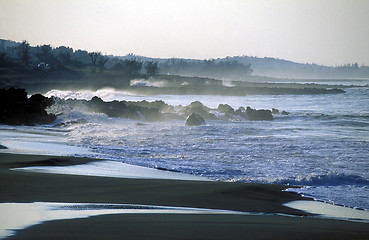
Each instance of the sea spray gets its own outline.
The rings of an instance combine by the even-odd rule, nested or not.
[[[115,90],[119,97],[118,101],[151,101],[162,100],[166,104],[174,106],[174,111],[178,115],[182,106],[188,106],[195,101],[199,101],[208,108],[217,109],[220,104],[227,104],[234,109],[249,106],[256,109],[270,109],[275,108],[289,112],[288,115],[274,115],[273,121],[250,121],[243,118],[233,119],[222,118],[215,114],[218,120],[206,120],[207,124],[191,128],[183,126],[185,118],[159,122],[147,122],[143,125],[141,120],[110,117],[103,113],[89,112],[82,108],[57,116],[65,123],[53,126],[62,131],[66,130],[69,144],[85,147],[98,156],[105,159],[154,168],[168,169],[185,173],[204,176],[215,180],[248,182],[279,183],[302,186],[300,191],[305,194],[323,200],[354,207],[369,209],[367,198],[369,191],[369,174],[368,162],[369,148],[367,108],[369,101],[369,88],[349,88],[344,94],[334,95],[311,95],[225,96],[179,96],[169,95],[147,96],[127,95]]]

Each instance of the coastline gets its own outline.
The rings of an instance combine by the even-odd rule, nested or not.
[[[23,155],[0,153],[0,189],[6,192],[0,195],[0,202],[73,202],[96,203],[137,204],[207,208],[251,212],[280,213],[294,215],[307,215],[303,212],[283,206],[282,203],[297,200],[308,200],[296,194],[282,191],[287,187],[283,185],[220,182],[210,181],[200,181],[152,179],[118,178],[42,173],[9,170],[14,167],[43,163],[48,164],[57,159],[64,165],[71,164],[81,164],[96,161],[95,159],[68,157],[64,157],[29,155]]]
[[[367,223],[361,223],[337,220],[314,218],[311,214],[295,209],[284,206],[284,203],[299,200],[309,200],[296,194],[283,191],[287,186],[282,185],[243,183],[235,183],[204,181],[192,181],[157,179],[137,179],[68,175],[15,171],[10,168],[40,165],[47,166],[65,166],[73,164],[83,164],[100,160],[84,158],[26,155],[0,153],[0,203],[33,202],[96,203],[117,204],[138,204],[162,206],[185,207],[227,210],[258,213],[263,213],[258,215],[200,214],[129,214],[107,215],[78,219],[50,221],[21,230],[8,239],[92,239],[96,238],[112,239],[118,236],[124,236],[130,239],[186,239],[194,237],[208,239],[237,239],[248,237],[255,239],[271,238],[278,239],[325,239],[329,238],[340,239],[367,239],[369,232]]]

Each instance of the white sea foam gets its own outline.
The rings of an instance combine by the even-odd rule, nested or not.
[[[56,97],[64,99],[79,99],[90,100],[95,96],[96,96],[106,101],[120,100],[126,96],[135,95],[127,91],[119,91],[112,88],[103,88],[95,91],[91,90],[79,90],[75,91],[67,90],[60,90],[54,89],[49,91],[44,95],[47,97]]]
[[[131,86],[136,87],[134,86],[145,87],[164,87],[168,85],[168,82],[166,81],[150,81],[142,79],[138,79],[140,80],[131,80],[130,85]]]
[[[65,156],[76,155],[86,155],[91,154],[89,150],[85,148],[73,145],[69,145],[65,136],[66,132],[51,131],[44,127],[20,127],[11,130],[4,128],[0,129],[0,144],[6,147],[8,149],[1,149],[1,152],[21,154],[49,155],[61,155]]]
[[[175,172],[167,171],[131,165],[115,161],[97,161],[81,165],[65,166],[60,167],[50,166],[40,166],[20,168],[16,168],[11,170],[22,171],[41,172],[45,173],[64,174],[74,175],[97,176],[105,177],[126,178],[155,179],[187,180],[198,181],[211,181],[208,179],[203,177]]]
[[[68,219],[85,218],[95,216],[110,214],[248,214],[240,212],[223,210],[204,209],[200,208],[172,207],[148,205],[122,204],[74,203],[37,202],[34,202],[32,203],[0,203],[0,239],[4,239],[10,236],[14,235],[14,231],[24,229],[34,225],[40,224],[48,221]]]
[[[129,204],[88,203],[69,203],[47,202],[35,202],[31,203],[0,203],[0,223],[0,239],[4,239],[13,235],[16,231],[49,221],[69,219],[85,218],[95,216],[110,214],[215,214],[248,215],[261,215],[266,213],[244,212],[226,210],[212,209],[165,206]],[[285,206],[309,212],[309,213],[318,214],[318,217],[345,220],[365,222],[369,221],[369,211],[358,210],[314,201],[295,201],[285,204]]]
[[[312,174],[308,176],[304,177],[298,177],[294,179],[289,179],[279,180],[275,181],[275,183],[280,184],[284,184],[310,186],[327,186],[350,185],[356,185],[369,186],[369,180],[357,175],[349,175],[342,173],[333,172],[329,172],[329,173],[322,175]]]
[[[139,96],[125,95],[121,91],[108,90],[105,101],[112,97],[118,100],[146,101],[162,100],[171,105],[187,105],[194,101],[200,101],[208,107],[215,108],[220,104],[228,104],[236,109],[241,106],[250,106],[257,109],[267,109],[276,108],[287,111],[290,115],[275,115],[274,121],[249,121],[238,119],[231,121],[215,121],[207,120],[207,125],[196,127],[186,127],[181,120],[140,124],[136,121],[117,118],[110,118],[103,114],[87,113],[82,109],[67,111],[58,117],[59,125],[54,128],[66,134],[65,138],[69,145],[87,148],[94,155],[105,159],[152,168],[162,168],[224,181],[279,183],[303,186],[302,193],[319,199],[349,206],[369,209],[367,198],[369,194],[369,168],[368,164],[369,146],[369,120],[368,116],[369,88],[346,89],[344,94],[322,95],[248,96],[239,97],[199,96],[192,95],[184,96],[161,95],[155,96]],[[103,94],[96,92],[91,92],[89,96]],[[5,145],[4,138],[0,138],[0,144]]]
[[[345,220],[364,222],[369,222],[369,211],[350,208],[331,204],[326,203],[317,201],[293,201],[283,205],[288,207],[298,209],[310,213],[319,215],[317,217],[325,218]]]

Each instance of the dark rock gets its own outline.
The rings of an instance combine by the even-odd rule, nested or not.
[[[26,89],[20,89],[10,88],[8,89],[0,89],[0,101],[1,103],[6,102],[24,102],[28,100],[27,93],[25,90]]]
[[[161,100],[157,100],[152,102],[149,102],[145,100],[141,101],[133,102],[124,102],[128,105],[131,105],[143,107],[148,108],[155,108],[160,110],[161,111],[168,111],[172,110],[173,106],[168,105],[168,104]]]
[[[269,110],[263,110],[265,109],[260,110],[256,110],[249,107],[247,107],[246,112],[246,116],[248,120],[271,120],[273,119],[272,112]]]
[[[0,123],[4,124],[13,125],[24,125],[47,124],[53,122],[57,117],[53,114],[48,114],[45,109],[53,104],[53,99],[45,97],[40,94],[36,94],[27,99],[27,92],[23,89],[19,89],[11,88],[9,89],[0,89]]]
[[[278,109],[272,108],[272,114],[275,114],[288,115],[289,113],[285,111],[279,111]]]
[[[104,102],[102,99],[96,96],[94,96],[90,101],[90,103],[98,105],[101,104],[105,103]]]
[[[195,101],[193,102],[188,106],[191,108],[201,108],[206,109],[207,112],[209,110],[204,104],[199,101]]]
[[[217,118],[215,114],[208,112],[211,110],[200,102],[198,101],[194,101],[196,102],[192,102],[188,107],[186,107],[184,111],[186,115],[188,115],[192,113],[195,113],[199,115],[203,118],[205,119],[216,120]]]
[[[245,118],[247,118],[246,115],[245,110],[247,110],[243,107],[239,107],[235,112],[236,115],[239,115]]]
[[[163,120],[164,116],[159,110],[159,109],[152,107],[137,107],[137,112],[142,120],[151,121],[159,121]]]
[[[218,111],[222,113],[233,114],[236,112],[234,110],[230,105],[226,104],[219,104],[217,110]]]
[[[188,107],[188,108],[191,113],[195,113],[199,115],[206,115],[208,114],[210,109],[209,109],[200,102],[198,101],[194,101],[196,102],[192,102]]]
[[[115,117],[131,119],[137,120],[154,121],[158,121],[163,119],[163,115],[158,108],[152,107],[151,106],[157,106],[161,104],[160,102],[156,102],[151,105],[149,102],[133,102],[117,101],[105,102],[100,98],[95,96],[89,101],[85,104],[90,108],[90,110],[94,112],[103,113],[110,117]]]
[[[180,171],[174,169],[170,169],[162,167],[156,167],[156,169],[163,171],[175,172],[179,173]]]
[[[272,114],[279,114],[280,113],[278,109],[274,108],[272,108]]]
[[[272,114],[275,114],[288,115],[289,113],[285,111],[279,111],[278,109],[274,108],[272,108]]]
[[[189,115],[186,120],[186,126],[198,126],[206,123],[205,122],[205,121],[199,114],[193,113]]]

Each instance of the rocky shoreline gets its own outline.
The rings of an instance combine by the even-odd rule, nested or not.
[[[73,109],[78,109],[93,113],[101,113],[105,114],[109,117],[129,119],[152,122],[157,121],[185,120],[192,115],[196,114],[197,118],[201,118],[200,122],[205,123],[205,120],[233,120],[268,121],[273,120],[273,115],[278,114],[289,114],[284,111],[280,112],[276,109],[269,110],[263,109],[254,109],[250,107],[241,107],[236,110],[227,104],[220,104],[217,108],[213,109],[206,106],[202,103],[198,101],[193,102],[187,106],[173,106],[168,104],[163,101],[152,101],[154,102],[142,101],[135,102],[129,101],[114,101],[106,102],[98,97],[94,97],[90,100],[85,100],[53,98],[54,104],[51,109],[56,114]]]
[[[55,121],[59,115],[66,111],[73,109],[83,109],[83,111],[94,113],[102,113],[110,117],[129,119],[152,122],[152,121],[185,120],[190,116],[195,114],[199,124],[185,123],[191,126],[204,124],[206,120],[236,120],[259,121],[268,121],[273,120],[273,115],[280,114],[285,115],[289,113],[276,109],[269,110],[265,109],[254,109],[250,107],[242,107],[235,109],[226,104],[221,104],[216,108],[209,108],[199,101],[195,101],[187,106],[173,106],[168,104],[163,101],[157,101],[149,102],[144,100],[136,102],[130,101],[115,101],[105,102],[100,98],[95,96],[90,100],[64,99],[53,97],[48,98],[40,94],[35,94],[28,98],[28,95],[25,89],[20,89],[11,88],[7,89],[0,89],[0,123],[10,125],[26,125],[30,126],[38,124],[49,124]]]
[[[46,109],[53,104],[53,100],[44,96],[40,94],[35,94],[28,98],[27,92],[23,89],[8,88],[10,89],[0,89],[0,124],[15,125],[26,125],[31,126],[37,124],[48,124],[53,122],[56,118],[55,114],[47,113]]]

